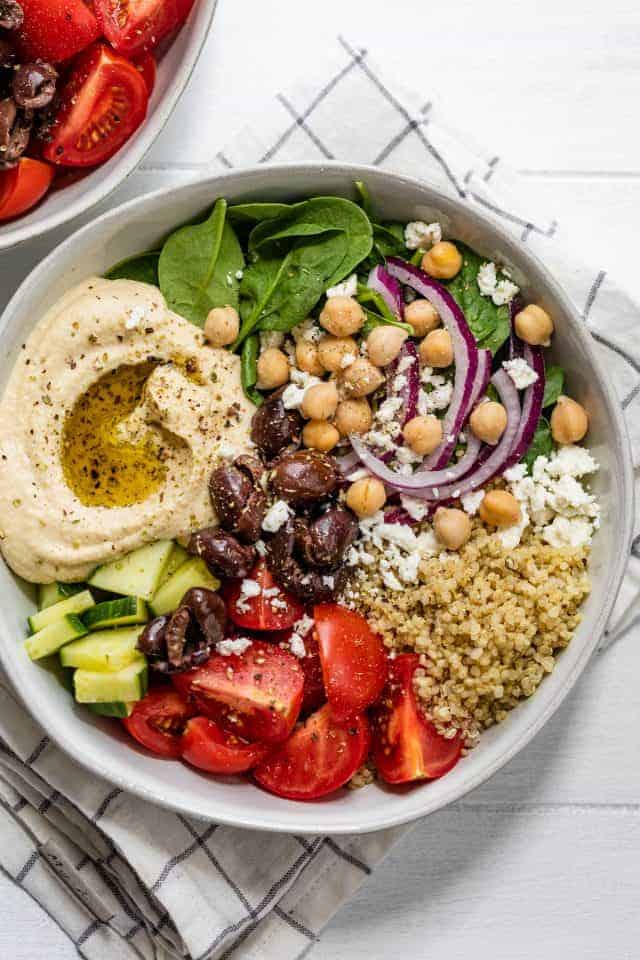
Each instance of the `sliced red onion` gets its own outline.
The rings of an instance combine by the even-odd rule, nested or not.
[[[523,354],[523,343],[517,335],[515,331],[515,316],[522,308],[522,302],[518,296],[515,296],[509,304],[509,311],[511,330],[509,340],[509,359],[521,358]]]
[[[399,422],[401,428],[410,420],[416,416],[420,384],[419,379],[419,366],[417,350],[414,341],[406,340],[403,344],[397,358],[387,367],[386,376],[386,391],[387,399],[402,398],[402,412]],[[395,456],[395,449],[376,454],[383,462],[387,463]],[[399,371],[401,361],[406,358],[411,358],[411,366],[400,375]],[[404,441],[401,430],[393,440],[395,448],[403,445]],[[405,376],[405,383],[397,391],[395,386],[398,375]]]
[[[386,304],[397,319],[402,321],[404,316],[404,303],[400,284],[383,266],[379,265],[372,269],[367,281],[367,286],[382,297]]]
[[[452,397],[442,425],[444,439],[441,445],[424,463],[427,468],[440,469],[448,462],[456,445],[458,436],[470,411],[479,359],[479,353],[475,339],[458,304],[445,288],[417,267],[398,258],[388,258],[387,265],[390,275],[408,286],[430,301],[438,312],[445,327],[450,333],[454,351],[455,374]]]
[[[481,398],[485,393],[491,377],[492,355],[490,350],[482,349],[478,351],[478,368],[472,390],[470,406],[470,413]]]
[[[442,469],[434,471],[420,469],[411,475],[405,476],[390,468],[380,459],[375,456],[358,437],[352,437],[352,444],[362,463],[371,473],[383,481],[387,486],[396,491],[410,494],[418,499],[433,499],[433,493],[438,484],[448,485],[464,477],[475,466],[482,442],[472,434],[468,438],[466,451],[459,461]]]
[[[418,521],[411,517],[405,509],[401,507],[393,507],[384,512],[384,523],[396,523],[402,525],[407,525],[412,526],[416,525]]]
[[[346,476],[357,467],[360,459],[353,449],[346,454],[335,458],[339,469],[342,475]]]
[[[508,459],[505,463],[502,472],[517,463],[525,454],[531,443],[542,412],[545,383],[545,367],[543,353],[539,347],[532,348],[529,344],[523,344],[523,357],[529,365],[537,374],[537,380],[525,389],[520,424]]]

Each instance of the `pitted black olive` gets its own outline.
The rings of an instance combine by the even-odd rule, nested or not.
[[[15,51],[12,45],[6,37],[0,37],[0,68],[8,68],[13,66],[16,61],[16,56]]]
[[[164,657],[166,653],[166,647],[165,630],[170,618],[166,615],[157,617],[148,623],[137,641],[137,649],[150,658]]]
[[[240,457],[233,464],[220,466],[211,475],[209,486],[211,500],[222,527],[245,542],[252,543],[260,538],[262,522],[266,513],[266,496],[260,484],[264,469],[257,459],[249,457]]]
[[[31,130],[31,120],[29,116],[18,112],[15,102],[10,98],[0,101],[0,169],[8,169],[14,166],[27,148]]]
[[[286,388],[282,388],[269,396],[253,415],[251,430],[251,438],[256,445],[263,460],[269,463],[281,454],[295,450],[300,447],[304,422],[298,410],[286,410],[281,396]]]
[[[8,30],[17,30],[22,26],[24,19],[24,14],[21,5],[15,0],[0,0],[0,28]]]
[[[12,86],[14,100],[19,107],[30,110],[37,110],[48,106],[53,100],[56,90],[57,72],[52,65],[44,62],[22,64],[16,70],[13,77]]]
[[[207,641],[212,645],[222,640],[227,620],[226,610],[224,602],[217,592],[204,588],[196,587],[189,589],[182,599],[181,605],[189,610],[197,622]]]
[[[255,563],[256,557],[255,547],[240,544],[238,540],[231,534],[219,528],[210,527],[196,532],[191,536],[188,546],[188,551],[192,554],[200,556],[215,575],[225,578],[242,578],[247,577]]]
[[[347,577],[346,566],[329,573],[321,573],[316,570],[305,570],[293,555],[295,546],[295,535],[294,522],[290,520],[268,541],[266,558],[268,567],[274,578],[281,586],[307,604],[331,601],[342,588]]]
[[[341,563],[348,548],[356,538],[358,531],[358,523],[353,514],[343,507],[333,506],[309,523],[301,520],[295,520],[295,549],[307,566],[314,567],[335,567]]]
[[[294,503],[303,504],[323,499],[333,492],[339,481],[338,467],[334,458],[326,454],[312,450],[305,450],[283,456],[275,463],[271,481],[273,488],[279,498]]]

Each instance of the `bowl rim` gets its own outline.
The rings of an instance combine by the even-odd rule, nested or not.
[[[245,167],[203,178],[197,177],[174,187],[163,187],[119,205],[74,232],[30,271],[10,300],[0,318],[0,339],[5,317],[19,309],[24,290],[38,286],[58,257],[80,244],[83,238],[117,221],[120,226],[131,212],[151,206],[166,195],[212,184],[212,196],[230,180],[233,184],[231,195],[239,193],[244,183],[258,176],[269,178],[275,182],[264,186],[286,183],[288,176],[316,174],[319,182],[326,172],[337,173],[352,181],[383,178],[393,183],[403,183],[416,190],[428,190],[443,207],[452,207],[483,229],[493,232],[507,248],[513,249],[541,273],[546,287],[560,303],[583,347],[603,389],[613,429],[611,446],[622,454],[617,460],[618,482],[622,490],[621,542],[602,582],[603,601],[595,616],[590,637],[585,640],[572,670],[558,687],[544,709],[529,721],[494,760],[468,776],[464,783],[443,789],[436,800],[429,798],[429,790],[419,791],[425,800],[416,811],[385,814],[384,802],[378,810],[367,813],[366,822],[353,822],[346,816],[341,820],[334,816],[330,824],[323,820],[323,804],[316,805],[317,817],[313,829],[288,822],[287,812],[268,814],[257,811],[253,816],[203,813],[200,804],[185,796],[181,803],[172,801],[157,790],[113,772],[92,755],[78,755],[77,747],[63,731],[46,732],[61,749],[85,769],[133,795],[179,813],[227,825],[269,832],[305,834],[363,834],[412,822],[434,812],[463,797],[490,778],[510,760],[536,735],[562,703],[584,670],[603,633],[622,582],[627,563],[633,528],[634,487],[631,449],[625,420],[610,379],[597,354],[591,337],[575,306],[540,258],[518,240],[494,217],[455,198],[427,180],[406,176],[367,165],[334,162],[324,163],[290,163]],[[17,681],[17,660],[9,656],[5,644],[0,642],[0,660],[26,709],[32,712]]]
[[[209,34],[219,0],[201,0],[201,7],[193,12],[192,37],[188,43],[178,76],[178,81],[174,80],[165,94],[156,106],[152,118],[148,116],[138,131],[126,142],[115,156],[120,158],[106,177],[96,179],[95,184],[68,206],[63,206],[57,214],[47,214],[39,223],[20,227],[20,218],[15,219],[4,234],[0,223],[0,252],[7,251],[27,241],[39,239],[51,231],[88,212],[96,205],[107,198],[135,172],[165,127],[184,92],[198,63]],[[186,20],[171,38],[171,44],[187,24]],[[91,169],[90,174],[100,170],[99,166]]]

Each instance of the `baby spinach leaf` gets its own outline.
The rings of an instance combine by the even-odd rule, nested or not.
[[[490,349],[494,355],[510,335],[510,324],[509,309],[508,305],[496,306],[490,297],[481,295],[477,282],[478,271],[486,260],[462,244],[457,245],[463,257],[463,264],[459,273],[447,284],[449,291],[463,311],[470,327],[480,347]]]
[[[158,286],[158,263],[161,251],[150,251],[126,259],[113,266],[105,275],[105,279],[127,279],[146,283]]]
[[[363,284],[358,284],[357,294],[356,298],[361,305],[379,314],[388,323],[393,324],[397,322],[397,318],[388,306],[382,296],[377,292]]]
[[[259,349],[259,337],[256,335],[252,335],[245,340],[241,355],[241,383],[246,396],[258,407],[263,401],[263,397],[255,387],[257,380],[257,361]]]
[[[357,201],[369,219],[373,221],[374,217],[373,202],[367,186],[363,181],[353,181],[357,196]]]
[[[535,460],[540,456],[547,456],[552,452],[553,444],[550,425],[546,418],[541,417],[538,423],[531,444],[521,461],[526,465],[529,472],[531,473]]]
[[[555,404],[562,392],[564,383],[564,373],[561,367],[557,366],[549,366],[545,372],[545,388],[543,398],[543,410]]]
[[[171,235],[165,243],[159,260],[158,273],[160,288],[170,308],[196,325],[203,326],[208,313],[213,307],[230,305],[237,308],[239,282],[236,274],[244,268],[244,257],[239,243],[232,227],[226,220],[227,205],[225,199],[219,199],[216,203],[208,219],[197,225],[184,226]]]
[[[362,336],[366,339],[373,329],[378,326],[385,325],[389,325],[398,327],[403,330],[409,335],[413,335],[413,328],[409,325],[396,320],[391,320],[374,311],[364,307],[366,318],[362,328]]]
[[[228,213],[229,220],[234,223],[241,223],[254,224],[280,216],[286,213],[290,208],[289,204],[270,202],[247,202],[229,206]]]

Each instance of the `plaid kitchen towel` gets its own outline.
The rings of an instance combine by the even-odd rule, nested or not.
[[[167,957],[293,960],[305,953],[318,938],[319,931],[409,826],[362,837],[303,837],[261,834],[197,821],[156,808],[88,774],[49,741],[0,675],[0,868],[33,897],[68,935],[82,956],[96,960],[162,960]],[[497,157],[476,147],[438,116],[435,105],[397,88],[365,52],[340,39],[333,63],[324,62],[323,77],[279,94],[256,126],[248,128],[212,160],[212,167],[229,168],[261,162],[344,160],[365,162],[427,179],[463,201],[480,207],[508,226],[549,264],[568,290],[604,354],[630,425],[636,466],[640,463],[640,353],[631,327],[637,328],[638,308],[601,268],[593,270],[569,261],[559,225]],[[640,540],[636,535],[629,571],[604,645],[639,627],[635,599],[640,583]]]

